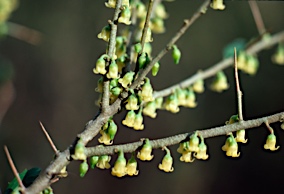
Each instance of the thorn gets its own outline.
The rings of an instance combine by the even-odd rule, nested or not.
[[[52,140],[45,128],[41,122],[40,120],[39,123],[41,127],[41,128],[45,135],[48,141],[55,153],[56,154],[59,152]]]
[[[22,181],[16,168],[10,154],[8,149],[6,145],[4,145],[4,150],[7,157],[9,163],[14,175],[15,176],[23,194],[25,193],[25,189],[26,189],[22,182]]]

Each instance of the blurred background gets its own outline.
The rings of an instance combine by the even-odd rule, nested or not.
[[[50,0],[45,1],[27,0],[21,2],[9,21],[42,32],[42,39],[36,46],[9,36],[1,40],[0,54],[6,64],[7,80],[0,85],[0,122],[0,187],[3,192],[13,176],[3,150],[3,145],[7,145],[19,171],[34,167],[47,168],[54,154],[39,126],[39,120],[44,124],[58,148],[64,150],[84,128],[85,123],[95,116],[99,109],[95,104],[99,94],[95,92],[98,76],[92,73],[95,61],[106,50],[106,43],[96,36],[112,17],[113,10],[106,8],[102,0],[93,1],[89,0]],[[68,167],[69,176],[52,185],[55,193],[126,193],[201,193],[281,193],[284,188],[283,180],[284,164],[283,150],[284,144],[284,133],[280,128],[280,123],[270,125],[274,128],[280,150],[273,152],[262,149],[269,131],[263,126],[248,131],[249,143],[239,145],[241,156],[235,159],[227,158],[221,148],[225,142],[226,136],[206,139],[210,155],[208,161],[196,161],[192,163],[183,163],[179,161],[179,155],[176,151],[177,146],[171,146],[175,169],[173,173],[164,173],[157,168],[164,154],[162,150],[155,150],[153,162],[138,162],[140,174],[136,177],[115,178],[111,175],[109,170],[90,170],[83,179],[79,177],[79,162],[73,162]],[[152,84],[155,90],[160,90],[181,81],[201,69],[205,69],[222,60],[222,49],[230,42],[239,37],[248,40],[258,34],[248,3],[244,1],[225,1],[226,9],[222,11],[208,10],[177,43],[183,54],[179,65],[173,65],[170,53],[162,59],[160,71],[157,77],[151,78]],[[231,88],[220,94],[206,89],[204,93],[197,95],[198,106],[193,109],[181,108],[180,113],[174,114],[159,110],[157,119],[144,118],[145,129],[138,132],[120,125],[115,144],[137,141],[144,136],[152,139],[223,125],[230,116],[237,113],[236,96],[234,86],[233,68],[225,69]],[[243,93],[244,119],[251,119],[283,111],[284,107],[284,67],[271,63],[271,55],[275,52],[276,46],[259,53],[260,67],[258,73],[253,77],[240,72],[240,80]],[[182,24],[184,18],[189,18],[200,5],[202,1],[189,1],[181,0],[165,4],[170,17],[166,21],[166,34],[154,35],[153,57],[162,49]],[[280,1],[257,1],[266,27],[273,34],[284,29],[284,3]],[[114,118],[118,124],[125,115],[123,111]],[[207,89],[213,79],[205,80]],[[90,144],[97,145],[97,138]],[[117,157],[113,156],[112,165]]]

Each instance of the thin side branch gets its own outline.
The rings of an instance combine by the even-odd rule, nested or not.
[[[41,127],[41,128],[45,135],[48,141],[55,153],[56,155],[59,151],[56,147],[48,133],[43,125],[41,121],[39,121],[39,123]]]
[[[237,59],[237,55],[236,48],[234,48],[234,61],[235,65],[234,67],[235,73],[236,89],[237,94],[238,108],[238,113],[240,123],[242,121],[243,121],[242,104],[242,91],[240,89],[238,74],[238,68]]]
[[[7,157],[9,163],[13,172],[14,176],[15,176],[20,187],[23,194],[27,193],[25,191],[26,189],[22,182],[22,181],[16,168],[10,154],[8,149],[6,145],[5,144],[4,149],[5,153]]]
[[[258,31],[260,35],[263,35],[266,31],[262,17],[258,6],[256,1],[248,1],[249,3],[250,8],[252,12],[254,20],[256,24]]]
[[[205,1],[201,6],[194,14],[190,19],[188,19],[184,20],[184,24],[183,25],[176,34],[170,41],[166,46],[165,48],[160,51],[160,52],[141,73],[138,77],[133,83],[130,87],[130,89],[134,89],[143,81],[146,76],[151,70],[155,63],[159,61],[172,47],[182,36],[189,28],[201,15],[205,13],[205,11],[209,5],[210,4],[210,0],[205,0]]]
[[[143,51],[147,35],[147,34],[149,27],[151,17],[153,5],[154,0],[150,0],[149,3],[147,13],[145,22],[142,34],[141,41],[141,48],[142,46],[140,53],[139,53],[140,55]]]
[[[203,130],[196,130],[188,133],[180,134],[169,137],[159,139],[155,140],[150,140],[151,145],[154,149],[158,149],[163,147],[178,144],[185,139],[195,132],[198,131],[198,134],[204,138],[209,138],[224,135],[237,131],[241,129],[249,129],[258,127],[264,123],[269,126],[269,122],[270,123],[280,122],[281,119],[284,115],[284,111],[276,114],[260,118],[236,123],[208,129]],[[132,143],[118,145],[108,146],[98,146],[86,148],[85,154],[89,157],[93,156],[108,155],[114,155],[116,150],[120,150],[126,153],[131,153],[137,150],[143,143],[143,141],[139,141]]]
[[[169,95],[174,91],[179,88],[186,88],[188,87],[200,79],[206,79],[215,75],[216,75],[217,72],[229,67],[233,64],[234,60],[232,56],[231,58],[228,58],[224,59],[218,63],[203,71],[197,73],[193,75],[179,83],[169,87],[160,91],[155,91],[153,95],[154,97],[155,98],[168,96]],[[250,47],[246,50],[246,53],[251,54],[255,54],[262,50],[266,48],[274,45],[282,41],[284,41],[284,31],[283,31],[274,35],[268,40],[261,40]]]

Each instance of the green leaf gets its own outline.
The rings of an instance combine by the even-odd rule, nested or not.
[[[26,187],[30,186],[39,175],[41,171],[41,169],[36,167],[34,168],[32,168],[28,170],[28,171],[22,180],[25,187]]]
[[[8,194],[10,193],[19,186],[18,182],[16,178],[14,178],[10,183],[9,181],[8,187],[6,189],[4,194]],[[24,177],[28,171],[26,168],[23,172],[19,173],[20,178],[22,181]]]
[[[240,50],[244,50],[245,49],[246,43],[245,39],[241,38],[239,38],[235,40],[228,44],[223,50],[223,58],[227,58],[235,56],[234,55],[234,48],[236,48],[237,54]]]

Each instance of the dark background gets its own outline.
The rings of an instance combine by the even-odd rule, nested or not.
[[[0,42],[0,54],[14,63],[15,76],[13,81],[16,93],[16,97],[0,126],[0,144],[8,146],[19,171],[36,166],[44,169],[52,159],[53,153],[37,122],[41,120],[49,132],[58,148],[64,150],[84,128],[85,123],[97,113],[98,107],[94,105],[98,95],[95,91],[98,76],[91,72],[96,60],[105,50],[106,43],[96,38],[101,29],[112,16],[113,10],[104,7],[104,1],[79,0],[45,1],[26,0],[20,2],[20,6],[11,16],[10,21],[35,29],[43,33],[43,40],[39,45],[34,46],[10,37]],[[135,177],[116,178],[110,175],[110,170],[90,170],[84,179],[80,178],[78,170],[79,162],[73,162],[68,167],[69,176],[52,185],[55,193],[144,193],[281,193],[284,188],[283,180],[284,166],[283,148],[284,134],[280,127],[280,123],[272,124],[281,148],[276,152],[265,151],[263,147],[268,132],[264,126],[247,131],[249,141],[246,145],[240,144],[241,157],[236,159],[227,158],[221,148],[225,141],[225,136],[213,138],[206,140],[209,150],[210,157],[208,161],[196,161],[192,163],[183,163],[179,161],[179,155],[176,151],[177,146],[170,147],[174,158],[174,172],[170,174],[164,173],[157,168],[164,154],[161,150],[154,150],[154,159],[150,162],[139,162],[139,175]],[[201,69],[205,69],[221,60],[223,47],[234,39],[242,37],[248,40],[258,34],[248,3],[245,1],[227,2],[225,11],[215,11],[211,9],[195,23],[177,44],[182,51],[183,55],[179,65],[174,65],[170,54],[161,59],[161,68],[157,77],[151,79],[155,90],[163,89],[184,79]],[[197,96],[198,106],[194,109],[182,108],[178,115],[159,110],[157,119],[145,118],[145,131],[137,132],[120,125],[115,143],[125,143],[138,140],[142,137],[153,139],[181,133],[223,125],[230,116],[237,113],[234,85],[233,68],[226,69],[231,88],[221,94],[206,89],[205,93]],[[243,92],[244,119],[251,119],[283,111],[284,105],[283,96],[284,68],[271,62],[271,56],[275,50],[274,47],[259,53],[260,67],[255,77],[240,73],[240,79]],[[200,5],[200,1],[183,1],[165,3],[170,17],[166,21],[167,33],[160,35],[154,35],[153,56],[159,52],[182,24],[183,18],[189,18]],[[273,34],[284,29],[284,3],[279,1],[257,1],[266,26]],[[2,148],[0,148],[0,186],[3,191],[13,176]],[[125,115],[125,111],[114,117],[118,124]],[[208,87],[212,78],[205,81]],[[98,144],[95,139],[92,144]]]

